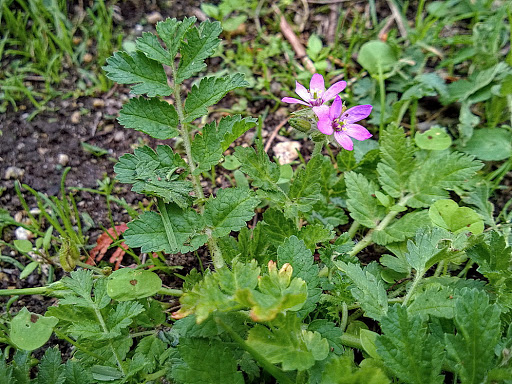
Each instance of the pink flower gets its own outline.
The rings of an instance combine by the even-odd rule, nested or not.
[[[346,85],[346,81],[339,81],[332,85],[329,89],[325,90],[324,77],[319,74],[314,74],[311,79],[310,84],[310,90],[308,91],[304,86],[297,82],[296,83],[296,92],[304,101],[295,98],[287,97],[282,99],[283,102],[295,104],[298,103],[312,107],[319,106],[332,99],[345,89]]]
[[[368,117],[372,109],[372,105],[359,105],[344,111],[340,96],[337,96],[330,107],[323,105],[312,108],[319,119],[317,126],[320,132],[327,135],[333,135],[337,142],[346,150],[353,150],[353,145],[352,138],[361,141],[368,139],[373,136],[367,129],[360,125],[354,123]]]

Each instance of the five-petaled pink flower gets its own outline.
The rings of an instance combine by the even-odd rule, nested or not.
[[[368,139],[373,136],[367,129],[360,125],[355,123],[368,117],[372,109],[372,105],[359,105],[344,111],[341,97],[337,96],[330,107],[323,105],[314,107],[313,110],[319,119],[317,126],[321,133],[328,135],[333,135],[336,140],[345,150],[353,150],[353,143],[351,138],[361,141]]]
[[[287,97],[283,98],[282,102],[290,103],[294,104],[299,103],[307,106],[314,107],[320,106],[332,99],[345,89],[346,85],[346,81],[340,81],[335,83],[326,91],[323,77],[319,74],[314,74],[311,79],[309,92],[304,86],[297,82],[296,83],[296,92],[304,101],[295,98]]]

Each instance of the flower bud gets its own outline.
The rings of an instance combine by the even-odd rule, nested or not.
[[[290,126],[302,132],[307,133],[311,130],[312,126],[311,122],[308,120],[301,118],[290,118],[289,121]]]

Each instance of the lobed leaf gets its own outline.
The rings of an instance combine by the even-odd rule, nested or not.
[[[211,170],[211,167],[217,165],[221,159],[223,151],[220,143],[215,125],[215,123],[205,125],[201,133],[196,134],[191,146],[192,154],[194,160],[197,164],[197,167],[193,173],[194,175],[198,175],[203,172],[207,172]]]
[[[175,108],[166,101],[162,101],[156,98],[145,99],[141,97],[131,99],[128,103],[124,105],[120,112],[118,119],[119,123],[123,125],[127,128],[131,128],[145,133],[154,138],[163,140],[175,137],[179,135],[177,128],[178,124],[178,116]]]
[[[147,57],[141,52],[128,53],[124,52],[117,52],[107,60],[107,66],[102,67],[106,72],[108,78],[121,84],[132,84],[131,91],[136,94],[146,94],[150,97],[158,96],[167,96],[171,94],[172,90],[167,83],[167,77],[161,64]]]
[[[256,151],[252,148],[236,147],[234,155],[242,165],[240,169],[243,172],[253,179],[253,185],[266,190],[275,190],[277,187],[277,181],[279,180],[280,174],[279,166],[275,163],[270,161],[267,154],[264,151],[262,145],[258,145]]]
[[[181,44],[180,50],[181,54],[181,58],[175,79],[176,83],[180,84],[182,81],[191,77],[202,70],[206,67],[204,60],[212,55],[215,51],[220,42],[219,36],[222,31],[222,27],[218,21],[212,22],[207,20],[201,23],[199,27],[190,28],[185,34],[185,43]]]
[[[377,171],[379,175],[379,181],[383,189],[392,197],[397,198],[401,196],[407,189],[407,184],[410,175],[414,168],[414,148],[409,143],[404,134],[403,129],[391,123],[384,132],[379,142],[380,156],[380,161],[377,166]]]
[[[411,212],[406,214],[382,230],[377,230],[372,233],[372,240],[379,245],[385,245],[390,243],[403,241],[415,235],[420,228],[431,226],[431,222],[427,210],[420,210],[422,211]]]
[[[175,18],[168,18],[165,20],[157,23],[156,28],[157,32],[159,36],[166,45],[169,56],[174,59],[182,43],[185,34],[196,21],[197,19],[194,17],[186,17],[181,21],[179,21]]]
[[[176,55],[171,55],[171,53],[162,47],[156,35],[150,32],[144,32],[141,37],[136,40],[136,49],[144,53],[147,57],[151,59],[159,62],[166,65],[170,66],[174,64],[174,56]]]
[[[232,231],[237,231],[246,226],[246,222],[254,216],[254,210],[260,201],[249,189],[233,188],[219,189],[215,198],[210,197],[205,205],[205,209],[204,216],[206,224],[212,231],[212,236],[217,237],[222,237],[227,235]]]
[[[185,111],[184,122],[190,122],[208,113],[208,107],[215,104],[230,91],[240,87],[245,87],[250,84],[244,80],[244,75],[240,73],[223,77],[206,77],[202,79],[198,85],[194,85],[189,93],[185,102]]]
[[[345,176],[348,197],[347,204],[351,217],[362,225],[368,228],[374,228],[380,220],[384,217],[385,211],[384,207],[378,204],[378,201],[376,197],[372,196],[378,188],[375,184],[362,175],[354,172],[347,172]]]
[[[432,335],[427,332],[427,327],[419,316],[410,316],[405,308],[396,304],[389,309],[388,314],[381,319],[381,327],[384,335],[378,336],[376,340],[377,350],[385,365],[394,372],[399,379],[410,384],[443,384],[444,376],[440,375],[444,358],[444,348]]]

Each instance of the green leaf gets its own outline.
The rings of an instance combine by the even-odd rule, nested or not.
[[[254,210],[260,201],[249,189],[231,188],[219,189],[215,198],[211,198],[206,202],[204,215],[206,224],[212,231],[212,236],[217,237],[222,237],[227,235],[232,231],[237,231],[246,226],[246,222],[254,216]]]
[[[419,316],[424,322],[431,316],[450,319],[454,317],[454,310],[453,289],[440,285],[427,285],[426,289],[416,292],[413,296],[413,301],[408,305],[407,310],[410,316]]]
[[[422,211],[411,212],[404,215],[383,230],[374,231],[372,235],[372,240],[379,245],[385,245],[390,243],[403,241],[415,235],[418,229],[432,225],[427,210],[420,210]]]
[[[202,79],[198,85],[194,85],[189,93],[185,102],[185,122],[190,122],[208,113],[208,107],[215,104],[230,91],[240,87],[246,87],[250,84],[244,80],[244,75],[240,73],[223,77],[206,77]]]
[[[326,384],[339,383],[341,378],[343,378],[342,384],[391,384],[391,380],[387,376],[382,367],[370,363],[371,359],[366,359],[362,361],[360,367],[356,367],[350,354],[346,354],[330,361],[325,367],[322,373],[322,379],[320,384]]]
[[[213,123],[205,125],[201,133],[197,133],[192,143],[192,155],[194,160],[197,164],[197,167],[193,173],[194,175],[198,175],[204,172],[209,172],[212,166],[214,166],[218,164],[222,157],[222,148],[218,138],[218,137],[214,121]]]
[[[441,248],[440,242],[445,236],[446,232],[440,228],[434,227],[432,228],[423,228],[417,231],[414,241],[409,240],[407,244],[408,251],[405,256],[408,263],[416,270],[418,275],[423,275],[435,262],[434,257],[445,249]]]
[[[336,325],[336,324],[325,319],[316,319],[310,322],[306,330],[320,333],[321,336],[327,340],[331,349],[335,354],[340,355],[343,353],[344,349],[341,339],[343,332],[341,328]]]
[[[455,315],[454,319],[457,331],[455,335],[445,334],[446,345],[449,356],[457,362],[455,368],[463,384],[475,384],[484,382],[488,371],[494,368],[496,360],[494,349],[500,337],[501,332],[500,311],[496,304],[489,304],[489,298],[485,292],[477,289],[462,288],[455,297]]]
[[[422,149],[431,150],[444,150],[450,147],[452,143],[451,137],[447,134],[443,128],[437,127],[433,127],[428,130],[424,132],[417,132],[414,138],[417,146]]]
[[[166,349],[166,344],[155,335],[150,335],[140,340],[135,350],[135,355],[142,357],[142,359],[147,365],[146,372],[149,373],[153,371],[158,365],[161,355],[163,355]]]
[[[175,18],[168,18],[164,21],[157,23],[156,28],[158,34],[165,44],[169,53],[169,57],[174,59],[182,42],[184,36],[191,26],[198,20],[194,17],[186,17],[181,21],[179,21]]]
[[[172,66],[174,63],[174,56],[176,55],[171,55],[168,51],[163,48],[155,34],[148,32],[144,32],[141,37],[136,40],[136,49],[143,52],[147,57],[151,59],[159,62],[168,66]]]
[[[18,348],[28,350],[34,350],[44,345],[49,339],[53,332],[53,327],[58,323],[58,319],[54,317],[46,317],[33,313],[29,312],[27,308],[23,307],[17,315],[11,320],[10,329],[10,339]]]
[[[461,150],[482,160],[487,161],[499,161],[504,160],[512,156],[512,132],[506,129],[500,128],[483,128],[476,130],[471,138]]]
[[[168,96],[172,93],[172,89],[167,85],[167,77],[161,64],[147,57],[141,52],[128,53],[124,52],[117,52],[107,60],[107,66],[102,67],[107,73],[108,78],[121,84],[136,84],[131,87],[131,91],[136,94],[146,94],[150,97],[158,96]]]
[[[139,269],[123,268],[113,272],[108,278],[107,289],[108,296],[114,300],[121,301],[133,300],[151,296],[157,293],[162,288],[162,281],[156,273],[149,271]]]
[[[234,155],[239,160],[242,165],[240,169],[243,172],[253,179],[252,185],[267,190],[274,190],[277,188],[276,184],[280,176],[279,166],[275,163],[270,161],[267,154],[264,151],[262,145],[258,145],[256,151],[252,148],[236,147]]]
[[[32,251],[33,250],[33,246],[31,242],[29,240],[21,239],[17,239],[13,241],[13,243],[16,249],[17,250],[22,253],[27,253]]]
[[[260,269],[254,260],[248,263],[242,263],[235,259],[232,266],[232,270],[225,268],[219,270],[213,273],[207,273],[202,281],[193,286],[191,291],[185,292],[180,299],[181,306],[180,310],[173,315],[174,318],[182,318],[195,313],[197,323],[201,323],[206,320],[211,313],[215,311],[227,312],[240,307],[235,295],[237,291],[245,289],[252,290],[257,286]]]
[[[147,146],[135,149],[134,154],[126,154],[122,156],[114,167],[118,180],[123,183],[129,183],[133,184],[132,191],[160,197],[167,202],[173,202],[184,208],[189,207],[190,197],[190,193],[193,189],[192,184],[188,181],[184,179],[187,173],[179,174],[176,172],[181,168],[187,168],[186,164],[178,154],[173,153],[171,147],[164,145],[159,145],[156,152]]]
[[[357,60],[363,67],[374,76],[379,75],[379,71],[382,73],[390,70],[397,60],[394,53],[388,44],[379,40],[375,40],[364,43],[360,50]]]
[[[411,207],[416,208],[423,207],[427,207],[437,200],[444,199],[449,197],[447,190],[452,190],[460,186],[473,175],[483,166],[481,162],[473,160],[473,157],[459,153],[445,153],[437,152],[439,155],[432,153],[428,160],[425,162],[411,174],[409,181],[409,190],[415,195],[406,203]]]
[[[191,209],[183,210],[173,204],[166,204],[164,213],[167,215],[175,237],[176,243],[172,245],[164,225],[164,220],[161,215],[154,212],[144,212],[138,219],[133,221],[128,224],[128,228],[124,233],[125,243],[130,247],[141,247],[141,252],[156,252],[161,251],[172,254],[179,252],[184,253],[196,250],[207,241],[207,235],[200,233],[204,228],[204,223],[200,215]]]
[[[120,112],[118,119],[119,123],[123,125],[127,128],[131,128],[143,132],[156,139],[168,139],[178,136],[179,132],[176,128],[178,124],[178,116],[174,107],[167,102],[155,98],[145,99],[140,97],[131,99],[128,103],[124,105]]]
[[[484,225],[483,221],[475,211],[467,207],[459,207],[455,201],[447,199],[443,199],[435,202],[429,209],[429,216],[433,224],[446,229],[456,234],[463,232],[468,231],[474,234],[478,234],[482,233],[484,229]]]
[[[255,126],[258,120],[259,119],[248,117],[242,119],[241,115],[234,115],[222,118],[217,128],[219,140],[221,141],[222,151],[225,151],[234,141],[240,137],[249,129]]]
[[[344,272],[352,281],[355,285],[351,288],[351,292],[354,297],[359,303],[367,316],[379,321],[383,315],[384,317],[388,310],[388,300],[386,291],[382,280],[376,278],[373,274],[368,271],[368,268],[362,269],[359,265],[350,263],[336,262],[337,267]]]
[[[175,80],[179,84],[184,80],[189,78],[207,67],[204,60],[212,55],[215,51],[220,41],[218,37],[222,31],[220,23],[216,21],[212,22],[206,20],[200,24],[199,28],[195,27],[188,30],[185,34],[185,38],[186,42],[182,44],[180,49],[181,57]]]
[[[413,171],[415,162],[413,157],[414,149],[406,138],[403,129],[391,123],[384,132],[379,142],[380,146],[380,161],[377,166],[377,171],[379,175],[379,181],[385,191],[392,197],[397,198],[407,189],[407,182],[412,171]]]
[[[419,316],[409,316],[405,307],[396,304],[389,309],[387,316],[381,318],[381,326],[383,334],[376,339],[377,350],[384,362],[385,366],[392,370],[401,381],[411,384],[440,384],[444,382],[444,376],[440,375],[444,356],[443,346],[432,335],[427,332],[427,327]]]
[[[282,212],[275,208],[268,208],[263,215],[263,221],[262,232],[271,244],[275,245],[276,248],[293,235],[298,235],[297,228],[291,219],[286,218]]]
[[[300,321],[294,314],[286,316],[282,325],[277,328],[270,329],[262,325],[257,325],[249,331],[249,335],[247,340],[247,344],[259,351],[272,364],[281,363],[283,371],[290,371],[295,370],[302,371],[311,368],[317,360],[322,360],[326,358],[329,352],[329,346],[328,341],[319,334],[321,333],[302,330]]]
[[[77,295],[92,303],[91,295],[91,291],[93,286],[93,282],[92,271],[88,270],[79,270],[70,272],[70,277],[65,277],[61,280],[64,285],[71,290]]]
[[[385,209],[382,205],[378,204],[378,199],[372,195],[378,190],[376,184],[370,181],[363,175],[353,172],[347,172],[345,176],[348,197],[347,204],[351,217],[362,225],[368,228],[374,228],[380,220],[384,217]]]
[[[280,268],[286,263],[293,265],[293,272],[292,277],[298,277],[307,282],[307,288],[308,296],[305,304],[299,313],[299,317],[304,317],[315,309],[318,302],[319,302],[322,291],[319,287],[320,282],[318,265],[313,263],[314,260],[311,252],[306,246],[304,241],[300,240],[295,236],[291,236],[277,249],[277,261]]]
[[[65,371],[65,366],[61,364],[61,353],[57,347],[47,349],[38,367],[37,384],[62,384],[66,380],[64,369]]]
[[[233,354],[232,350],[219,340],[211,339],[189,338],[185,338],[180,341],[178,348],[182,361],[173,364],[171,368],[171,375],[177,382],[185,384],[201,384],[205,383],[214,384],[244,384],[244,379],[243,374],[237,370],[237,360]]]
[[[107,317],[106,322],[109,332],[106,337],[111,338],[116,337],[121,335],[121,330],[127,328],[133,322],[133,318],[141,313],[145,310],[143,305],[138,302],[134,301],[124,301],[116,305],[115,309],[110,311]]]
[[[296,172],[296,175],[294,180],[290,187],[288,194],[289,197],[296,206],[296,209],[300,212],[308,212],[312,210],[313,206],[321,197],[321,187],[318,181],[318,174],[321,168],[324,156],[318,155],[310,159],[305,168],[303,168]]]

